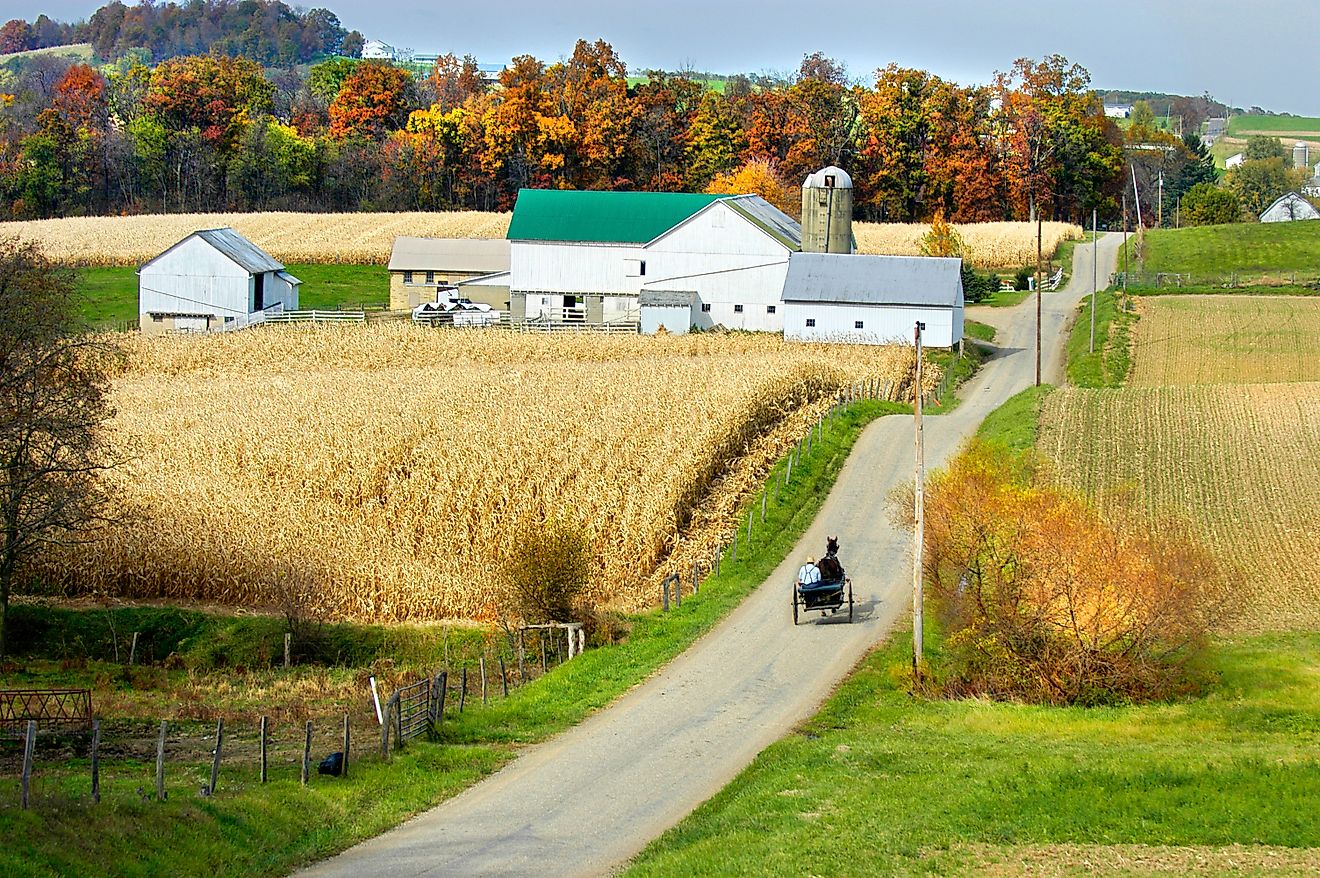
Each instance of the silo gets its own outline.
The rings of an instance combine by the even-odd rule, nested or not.
[[[850,176],[839,167],[829,166],[808,176],[803,185],[802,198],[802,252],[848,254],[853,252],[852,218],[853,206],[853,188]]]
[[[1310,164],[1310,148],[1309,143],[1302,141],[1297,141],[1293,149],[1294,169],[1304,170],[1309,168]]]

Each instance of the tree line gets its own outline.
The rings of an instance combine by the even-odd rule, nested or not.
[[[1085,70],[1058,55],[1016,61],[985,86],[962,86],[925,71],[889,64],[865,84],[852,81],[842,64],[819,53],[806,56],[795,74],[780,79],[733,76],[716,89],[693,73],[653,71],[634,79],[609,43],[582,40],[565,60],[550,63],[519,55],[491,82],[471,57],[443,56],[425,73],[381,62],[336,56],[307,68],[267,69],[249,58],[219,53],[174,57],[151,66],[132,54],[100,68],[49,57],[25,57],[0,94],[0,196],[15,218],[85,214],[235,210],[379,210],[508,209],[521,186],[671,191],[754,191],[790,208],[804,176],[827,164],[841,165],[854,177],[858,218],[883,221],[927,221],[937,214],[958,222],[1043,218],[1082,221],[1095,209],[1107,220],[1117,219],[1128,178],[1127,137],[1106,114]],[[1205,161],[1190,143],[1177,142],[1156,168],[1137,150],[1139,177]]]
[[[344,29],[335,13],[321,7],[301,12],[277,0],[194,0],[183,5],[142,3],[131,7],[116,0],[98,9],[87,22],[59,23],[42,14],[31,23],[15,18],[0,26],[0,55],[76,43],[89,43],[98,58],[114,59],[131,54],[156,62],[177,56],[213,52],[233,56],[241,55],[269,67],[286,66],[336,54],[359,55],[363,42],[361,33]]]

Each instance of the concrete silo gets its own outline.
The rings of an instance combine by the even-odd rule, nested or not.
[[[808,176],[802,189],[802,252],[848,254],[853,252],[852,216],[853,210],[853,188],[850,176],[844,170],[831,165]]]

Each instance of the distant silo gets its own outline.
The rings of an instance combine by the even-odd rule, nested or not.
[[[1305,170],[1310,167],[1310,144],[1304,141],[1297,141],[1293,149],[1293,153],[1294,169]]]
[[[808,176],[803,185],[802,198],[802,252],[848,254],[853,252],[852,218],[853,206],[853,190],[851,178],[844,170],[830,165]]]

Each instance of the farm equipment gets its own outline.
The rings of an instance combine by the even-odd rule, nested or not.
[[[854,602],[851,578],[845,575],[837,579],[825,580],[805,585],[794,580],[792,601],[794,625],[799,624],[800,613],[819,611],[823,616],[837,613],[846,603],[848,623],[852,623]]]
[[[412,318],[415,323],[443,326],[469,327],[498,326],[501,320],[501,312],[484,303],[473,303],[469,299],[459,296],[456,289],[452,287],[442,287],[437,292],[437,299],[433,302],[424,302],[413,309]]]

